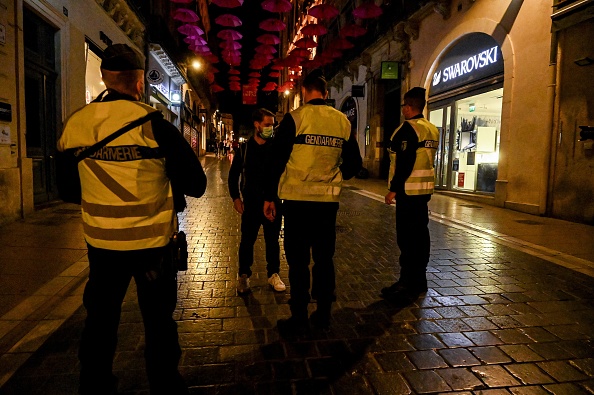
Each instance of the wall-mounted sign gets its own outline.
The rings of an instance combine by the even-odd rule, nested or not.
[[[351,124],[351,136],[357,138],[357,109],[356,100],[352,97],[348,97],[343,103],[340,109],[340,111],[346,115]]]
[[[12,108],[10,104],[6,103],[0,102],[0,121],[7,122],[12,122]]]
[[[170,93],[170,100],[171,104],[176,106],[180,106],[182,101],[182,96],[181,91],[177,90],[171,90]]]
[[[10,126],[8,125],[0,125],[0,144],[6,145],[10,145],[11,143],[11,137]]]
[[[393,79],[399,79],[399,67],[398,62],[392,61],[385,61],[381,62],[381,70],[380,79],[384,80]]]
[[[1,45],[5,45],[6,41],[6,30],[5,25],[1,24],[0,25],[0,43]]]
[[[432,78],[429,96],[435,95],[482,79],[504,73],[504,68],[503,59],[500,47],[496,41],[489,35],[482,33],[472,33],[464,36],[453,45],[441,58]]]
[[[146,74],[146,78],[150,85],[158,85],[162,83],[164,79],[164,73],[156,69],[150,69]]]
[[[242,94],[242,103],[245,105],[253,105],[257,104],[257,87],[248,85],[243,85]]]

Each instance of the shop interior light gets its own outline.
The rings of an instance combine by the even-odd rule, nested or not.
[[[180,91],[178,90],[172,90],[170,94],[170,100],[172,104],[173,105],[180,104],[181,102],[182,96]]]
[[[284,91],[284,95],[287,96],[290,94],[290,89],[289,91],[288,89]]]

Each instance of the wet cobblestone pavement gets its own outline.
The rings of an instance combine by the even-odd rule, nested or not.
[[[228,163],[208,158],[206,166],[209,183],[205,198],[188,200],[188,207],[180,221],[189,237],[190,269],[179,276],[177,319],[182,349],[181,370],[193,394],[412,394],[443,393],[470,394],[594,394],[594,279],[461,230],[431,221],[432,253],[428,276],[430,291],[411,306],[398,307],[379,298],[379,290],[397,278],[394,208],[345,189],[338,214],[336,264],[338,301],[334,304],[331,330],[327,333],[314,331],[299,339],[282,339],[276,328],[276,319],[289,317],[288,293],[275,293],[266,282],[263,235],[258,238],[251,282],[253,293],[243,297],[236,296],[237,253],[240,237],[240,216],[234,212],[227,190]],[[75,394],[78,382],[77,349],[85,312],[79,308],[0,390],[2,394]],[[120,381],[119,391],[128,394],[148,394],[143,355],[144,344],[142,322],[132,286],[124,303],[114,370]],[[286,261],[282,258],[281,277],[288,284]]]

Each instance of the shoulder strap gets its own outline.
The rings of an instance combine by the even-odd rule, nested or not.
[[[78,153],[78,155],[75,154],[79,162],[86,158],[92,155],[109,143],[132,129],[154,119],[162,118],[163,116],[160,111],[153,111],[145,116],[136,120],[131,122],[120,129],[101,140],[85,150]]]

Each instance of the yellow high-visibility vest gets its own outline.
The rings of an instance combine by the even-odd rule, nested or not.
[[[291,113],[296,126],[296,137],[292,152],[279,182],[278,193],[279,198],[289,200],[327,202],[338,202],[341,193],[342,183],[342,174],[339,168],[341,161],[342,147],[350,137],[351,125],[344,114],[330,106],[306,104]]]
[[[405,182],[405,191],[406,195],[424,195],[434,193],[435,175],[434,164],[435,154],[438,147],[439,133],[438,129],[425,118],[415,118],[406,121],[412,126],[416,133],[419,141],[419,145],[416,151],[416,160],[411,174]],[[390,158],[390,168],[388,182],[389,187],[396,170],[396,157],[397,153],[388,149]],[[395,130],[390,139],[392,141],[404,123]]]
[[[82,198],[81,207],[85,238],[88,243],[94,247],[113,250],[134,250],[166,246],[177,225],[170,182],[165,172],[165,159],[158,150],[158,145],[153,134],[151,121],[131,130],[109,143],[98,152],[80,162],[78,166],[82,190]],[[62,151],[66,149],[91,146],[131,122],[143,117],[156,109],[142,103],[125,100],[91,103],[72,115],[67,122],[57,148]]]

